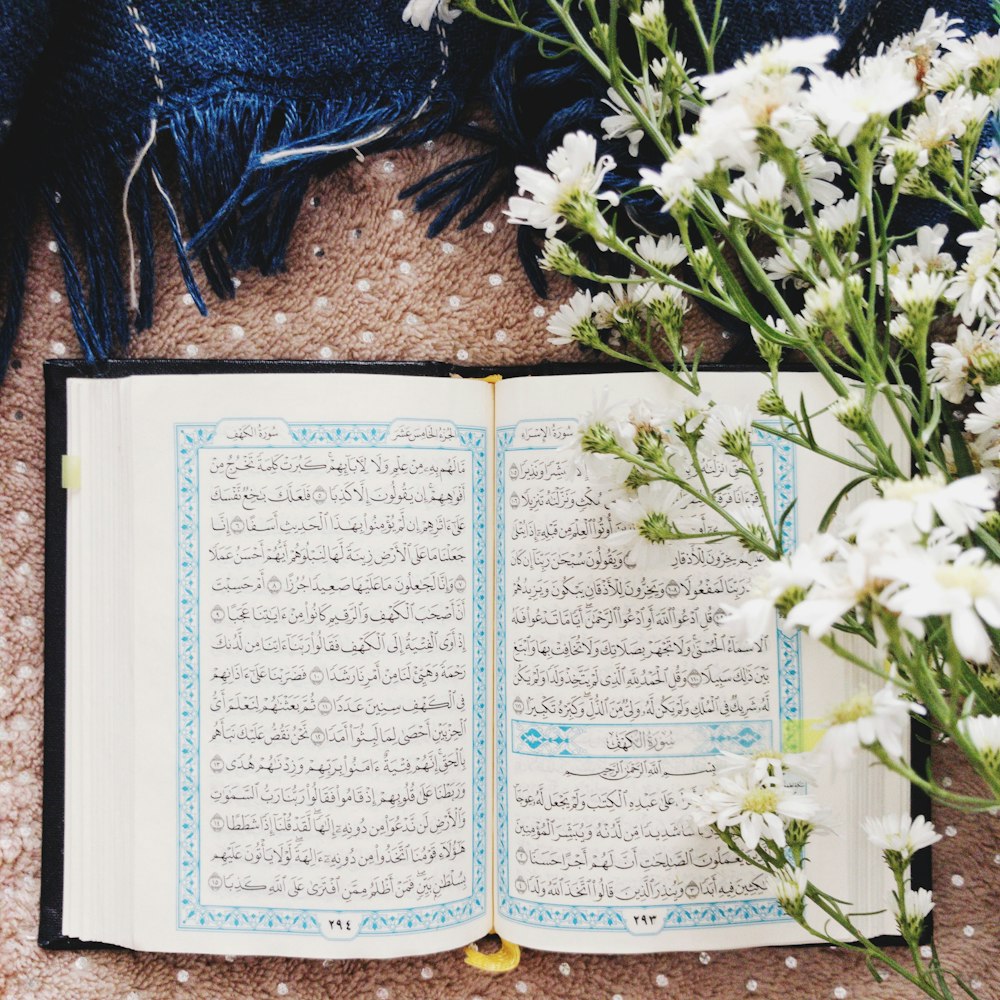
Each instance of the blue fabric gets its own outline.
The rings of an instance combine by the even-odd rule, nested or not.
[[[352,155],[349,145],[380,137],[369,149],[417,142],[448,128],[486,67],[493,34],[471,17],[424,32],[402,21],[400,0],[55,0],[51,8],[37,0],[5,0],[0,21],[0,112],[13,122],[0,148],[0,225],[9,276],[4,327],[0,333],[0,373],[5,368],[19,321],[32,205],[43,202],[60,248],[73,320],[88,360],[103,359],[151,321],[155,273],[152,216],[164,212],[174,236],[177,262],[197,303],[205,308],[187,257],[194,250],[215,293],[233,295],[232,270],[255,265],[267,274],[283,269],[286,246],[309,178]],[[121,262],[124,228],[121,195],[138,160],[129,189],[129,220],[140,265],[137,315],[133,321],[128,306],[128,275]],[[156,120],[157,143],[139,158]],[[311,150],[311,146],[345,145],[340,153]]]

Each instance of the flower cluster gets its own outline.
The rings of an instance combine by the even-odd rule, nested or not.
[[[937,472],[928,476],[880,483],[881,495],[862,503],[846,519],[840,532],[820,534],[762,572],[754,597],[738,607],[729,607],[729,621],[745,635],[761,635],[777,608],[790,626],[802,628],[815,638],[826,638],[845,616],[878,617],[886,627],[901,629],[914,639],[923,639],[929,619],[943,620],[960,655],[976,663],[988,663],[993,651],[988,629],[1000,627],[1000,568],[987,559],[984,548],[962,546],[970,532],[978,528],[994,508],[996,489],[982,473],[949,482]]]
[[[545,234],[540,266],[573,279],[580,290],[553,311],[547,327],[553,344],[575,345],[658,372],[671,382],[668,405],[600,406],[581,425],[574,456],[603,497],[617,527],[611,539],[648,578],[666,571],[670,546],[692,540],[721,545],[751,568],[753,591],[717,616],[752,644],[776,628],[799,630],[875,680],[830,712],[816,753],[844,767],[863,751],[943,803],[980,812],[1000,806],[1000,130],[1000,40],[929,8],[918,27],[838,73],[828,65],[839,44],[834,36],[777,39],[720,70],[713,61],[721,20],[702,26],[691,3],[680,5],[702,50],[698,59],[685,59],[663,0],[634,0],[610,7],[549,0],[549,12],[564,30],[557,38],[541,22],[529,24],[510,0],[494,3],[515,29],[533,35],[554,59],[568,51],[593,68],[605,110],[598,135],[571,131],[548,157],[545,170],[520,166],[507,218]],[[766,873],[785,911],[808,928],[807,898],[850,937],[861,937],[840,900],[810,883],[803,868],[817,809],[796,764],[778,753],[719,769],[714,784],[690,799],[694,816],[737,856]],[[749,327],[765,371],[755,409],[705,396],[696,352],[684,341],[685,318],[696,301]],[[899,816],[869,821],[867,830],[895,878],[892,908],[915,961],[909,980],[939,998],[940,970],[918,962],[920,932],[935,901],[927,890],[908,884],[912,856],[939,838],[928,822]],[[822,520],[808,541],[796,546],[790,498],[766,486],[754,451],[773,437],[837,466]],[[953,741],[980,783],[980,794],[959,793],[912,766],[906,752],[910,725]],[[794,399],[781,362],[791,353],[818,375],[827,393]],[[409,0],[409,19],[424,26],[457,8],[477,12],[471,0]],[[868,959],[901,967],[867,940]]]

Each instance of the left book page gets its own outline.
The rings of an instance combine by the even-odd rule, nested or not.
[[[490,930],[490,686],[487,637],[491,635],[492,386],[474,381],[367,374],[242,374],[154,375],[117,380],[118,405],[132,432],[122,448],[129,484],[134,747],[132,933],[113,942],[140,949],[336,958],[422,954],[465,945]],[[109,383],[81,380],[73,386],[70,410],[96,408]],[[81,490],[91,474],[83,455]],[[85,925],[64,929],[87,936]]]

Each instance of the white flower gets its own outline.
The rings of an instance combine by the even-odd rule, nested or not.
[[[747,219],[751,218],[751,209],[762,215],[777,215],[783,200],[783,195],[785,188],[785,177],[779,165],[773,161],[766,161],[755,171],[742,175],[733,181],[723,208],[729,216]]]
[[[677,204],[690,204],[695,196],[699,183],[720,165],[749,169],[756,164],[757,156],[755,145],[756,130],[741,108],[717,105],[705,108],[694,133],[683,133],[679,138],[679,147],[672,157],[658,170],[640,168],[640,176],[643,184],[654,189],[664,201],[664,212]]]
[[[543,230],[550,238],[568,222],[579,227],[591,226],[599,233],[607,227],[598,210],[597,201],[601,199],[617,205],[618,195],[612,192],[599,193],[605,174],[616,165],[610,156],[597,157],[596,138],[579,130],[565,136],[562,144],[550,152],[546,162],[549,173],[523,166],[515,168],[520,195],[527,193],[532,197],[510,197],[507,213],[510,222],[527,225]]]
[[[885,607],[910,619],[920,620],[932,616],[950,616],[950,633],[960,654],[967,659],[977,663],[988,663],[993,651],[992,642],[985,626],[1000,628],[1000,567],[985,560],[985,552],[977,548],[965,550],[953,558],[942,558],[929,546],[926,552],[883,565],[883,571],[896,583],[882,596]],[[951,552],[945,551],[941,555],[950,556]]]
[[[574,343],[587,339],[586,335],[592,330],[596,335],[596,328],[593,323],[594,305],[590,291],[578,291],[550,317],[547,328],[551,336],[548,342],[558,346]]]
[[[967,416],[964,425],[967,432],[978,435],[1000,431],[1000,386],[988,386],[983,389],[982,398],[975,403],[975,411]]]
[[[794,236],[789,243],[790,254],[786,252],[784,248],[780,248],[774,256],[764,259],[762,264],[769,277],[776,282],[785,283],[790,279],[796,284],[802,284],[810,270],[810,263],[813,251],[813,247],[809,240]]]
[[[950,274],[955,270],[956,264],[953,257],[941,249],[947,236],[947,224],[941,223],[933,227],[923,226],[918,228],[916,232],[917,243],[913,244],[898,244],[888,251],[887,259],[889,275],[907,278],[915,272],[939,272]]]
[[[1000,58],[1000,36],[983,31],[967,39],[950,41],[945,45],[949,49],[928,71],[924,85],[929,91],[950,90],[963,84],[978,90],[979,76],[989,80],[989,68],[995,74]]]
[[[876,56],[863,60],[857,72],[842,76],[826,71],[818,73],[812,82],[808,94],[807,107],[826,128],[828,134],[842,145],[850,145],[857,137],[862,128],[872,118],[884,118],[916,97],[920,92],[904,60],[885,56]]]
[[[723,621],[735,632],[749,641],[757,639],[764,633],[773,630],[775,623],[775,611],[777,604],[793,595],[801,601],[810,588],[825,571],[826,561],[832,550],[840,544],[833,536],[820,534],[796,548],[792,554],[768,563],[754,573],[751,593],[737,606],[722,604],[721,609],[726,615]]]
[[[880,818],[870,817],[864,821],[863,827],[870,842],[879,849],[901,855],[905,865],[915,853],[940,841],[943,837],[935,831],[933,824],[921,815],[913,818],[908,814],[893,814]]]
[[[978,368],[1000,365],[1000,326],[973,329],[960,324],[954,343],[936,343],[931,344],[933,356],[927,378],[944,399],[959,405],[973,390],[970,382]]]
[[[908,735],[910,711],[922,715],[927,712],[921,705],[898,698],[894,685],[890,682],[873,696],[865,692],[837,707],[831,715],[831,721],[817,748],[817,753],[829,755],[838,767],[846,767],[860,746],[872,747],[879,745],[891,758],[898,759],[904,755],[904,739]]]
[[[815,581],[805,597],[789,610],[786,619],[789,626],[806,629],[811,637],[818,638],[828,635],[839,620],[869,595],[877,578],[877,564],[878,554],[861,548],[840,543],[833,557],[819,566]]]
[[[612,114],[602,119],[601,126],[606,139],[626,137],[629,143],[629,154],[634,157],[638,156],[639,145],[645,132],[638,119],[629,107],[619,92],[613,88],[608,88],[608,97],[601,102],[612,110]],[[634,96],[637,102],[654,121],[658,119],[662,108],[663,94],[659,89],[636,89]]]
[[[839,47],[838,39],[832,35],[821,35],[807,38],[788,38],[766,43],[757,52],[743,57],[731,68],[719,73],[706,76],[701,80],[703,96],[710,101],[729,94],[740,93],[759,86],[765,78],[787,76],[797,69],[817,71],[823,67],[829,54]]]
[[[445,23],[452,23],[461,12],[450,8],[450,0],[409,0],[402,14],[402,18],[414,26],[428,31],[435,15]]]
[[[961,268],[955,275],[946,293],[947,297],[955,302],[955,310],[966,324],[972,323],[976,316],[995,318],[1000,312],[1000,233],[990,225],[977,231],[961,234],[956,240],[969,249]]]
[[[819,226],[833,233],[847,233],[856,227],[862,216],[862,207],[859,195],[855,194],[850,198],[843,198],[824,207],[816,216],[816,221]]]
[[[983,193],[993,198],[1000,196],[1000,145],[995,139],[981,151],[974,164],[975,179],[978,183]]]
[[[684,261],[687,257],[687,251],[680,237],[672,235],[665,235],[657,237],[649,235],[644,235],[639,237],[635,248],[637,253],[645,260],[664,271],[669,271]]]
[[[792,916],[801,915],[804,899],[807,889],[808,881],[803,869],[787,865],[777,871],[768,875],[768,882],[770,890],[784,910]]]
[[[815,151],[806,151],[799,154],[798,168],[803,182],[812,201],[824,206],[833,206],[843,198],[843,193],[833,180],[842,173],[840,164]],[[786,205],[798,212],[802,211],[803,207],[797,194],[790,188],[786,193]]]
[[[895,275],[889,279],[890,292],[897,306],[905,312],[924,316],[929,320],[933,314],[934,308],[942,297],[948,279],[943,273],[913,272],[907,279]]]
[[[714,405],[712,398],[708,393],[703,392],[697,396],[686,394],[676,397],[669,402],[664,409],[663,418],[678,434],[691,435],[702,431],[705,423]]]
[[[604,385],[596,395],[591,410],[582,416],[578,424],[578,444],[586,451],[593,451],[585,447],[587,439],[596,430],[598,438],[608,440],[623,448],[628,448],[631,442],[630,428],[623,417],[622,405],[611,403],[609,386]]]
[[[754,851],[762,839],[771,840],[780,847],[786,846],[785,828],[790,820],[809,822],[818,814],[818,806],[811,796],[798,794],[780,784],[756,783],[745,773],[720,778],[717,783],[700,796],[691,798],[696,823],[702,827],[714,825],[723,831],[736,826],[746,849]]]
[[[630,23],[639,34],[657,35],[665,26],[664,0],[644,0],[641,9],[628,15]]]
[[[730,776],[743,775],[748,783],[761,785],[772,784],[786,784],[786,778],[791,778],[792,783],[805,784],[814,782],[816,778],[814,763],[807,754],[794,754],[770,749],[750,755],[738,754],[723,750],[715,771],[717,776]]]
[[[933,531],[935,516],[955,535],[965,535],[981,523],[986,513],[994,508],[996,492],[984,475],[967,476],[948,482],[940,472],[936,471],[926,476],[916,476],[907,480],[882,481],[879,485],[883,496],[865,501],[851,512],[847,519],[847,526],[856,534],[860,544],[876,542],[895,530],[911,524],[925,535]]]
[[[753,413],[749,407],[738,407],[732,404],[718,404],[710,410],[704,431],[703,442],[711,450],[731,455],[738,458],[749,456],[752,429]]]
[[[804,297],[804,307],[803,317],[807,323],[813,323],[823,326],[835,326],[844,321],[846,307],[844,299],[847,286],[840,278],[829,278],[818,282],[807,290]]]
[[[963,735],[986,758],[995,762],[1000,758],[1000,716],[976,715],[978,716],[968,716],[960,720],[959,726]]]
[[[675,485],[660,480],[637,488],[632,498],[614,500],[609,506],[614,516],[626,526],[608,537],[608,543],[626,550],[638,568],[650,570],[660,567],[665,544],[676,540],[678,534],[686,534],[699,529],[700,523],[697,517],[692,515],[693,498]]]
[[[905,888],[900,917],[908,923],[921,923],[935,906],[931,891],[925,888],[914,889]]]
[[[964,38],[964,32],[959,26],[962,20],[950,18],[947,14],[937,15],[934,8],[928,8],[920,27],[895,39],[890,45],[891,51],[904,53],[911,62],[918,76],[923,76],[931,60],[941,48],[953,40]]]

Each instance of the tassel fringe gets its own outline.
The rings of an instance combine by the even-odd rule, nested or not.
[[[89,145],[72,163],[49,164],[41,181],[25,170],[10,182],[20,192],[5,220],[9,283],[0,335],[0,379],[8,366],[22,312],[34,205],[41,198],[60,254],[71,316],[86,361],[96,363],[128,347],[131,335],[152,325],[156,275],[154,215],[162,211],[170,231],[177,264],[188,291],[202,315],[208,310],[190,261],[199,261],[207,284],[221,299],[234,296],[233,272],[253,267],[268,275],[284,270],[289,240],[311,177],[326,174],[361,148],[383,150],[417,143],[445,132],[460,109],[459,99],[440,96],[431,110],[416,123],[413,98],[384,102],[298,100],[230,94],[210,104],[173,113],[168,110],[127,136]],[[130,247],[124,270],[121,252],[124,242]]]

